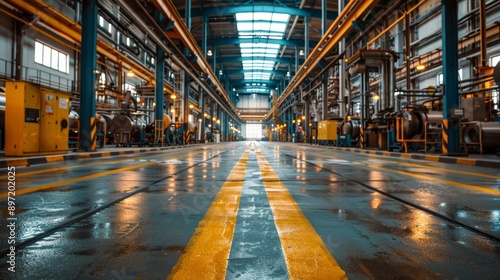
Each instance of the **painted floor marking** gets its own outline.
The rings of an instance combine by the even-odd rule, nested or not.
[[[358,164],[366,166],[370,168],[382,170],[399,174],[416,178],[423,180],[429,180],[427,181],[437,182],[472,190],[496,195],[500,195],[500,190],[497,190],[485,187],[458,182],[449,180],[442,179],[438,179],[435,177],[425,175],[415,174],[408,171],[403,171],[390,168],[383,167],[376,165],[361,163]],[[463,173],[462,171],[452,170],[447,170],[459,173]],[[328,157],[330,156],[315,154],[323,157]],[[478,177],[481,174],[469,172],[468,173],[476,174]],[[437,169],[439,168],[431,167],[427,166],[427,168]]]
[[[261,152],[257,149],[256,153],[269,203],[272,211],[287,265],[289,279],[348,279],[345,273],[339,266],[318,234],[303,213],[289,192]]]
[[[155,160],[151,162],[148,162],[134,165],[116,169],[96,173],[84,176],[55,182],[33,187],[29,187],[24,189],[17,188],[15,194],[17,196],[39,191],[61,186],[66,185],[77,182],[88,180],[105,176],[139,168],[144,167],[151,165],[158,164]],[[198,153],[191,154],[191,153],[184,156],[178,156],[177,158],[185,157],[203,153],[204,152],[196,152]],[[0,193],[0,199],[8,197],[8,193]]]
[[[248,160],[249,150],[246,150],[234,167],[214,199],[207,212],[200,222],[183,253],[180,257],[167,279],[224,279],[226,274],[227,265],[235,228],[238,209]]]

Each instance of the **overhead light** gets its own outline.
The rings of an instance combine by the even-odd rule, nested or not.
[[[304,50],[301,49],[299,52],[299,55],[302,56],[304,55]]]
[[[173,94],[169,97],[174,100],[176,99],[176,95],[174,94]]]
[[[418,61],[418,65],[417,63],[416,69],[419,71],[424,70],[426,68],[424,64],[421,63],[421,59],[419,55]]]
[[[193,109],[194,107],[193,103],[192,105],[191,103],[189,106],[190,109]]]
[[[208,50],[207,52],[207,56],[212,56],[213,55],[211,50]]]
[[[131,70],[129,70],[126,74],[126,76],[131,77],[135,76],[134,72]]]
[[[219,70],[219,75],[223,75],[223,71],[221,70]]]
[[[291,72],[287,71],[286,76],[289,77],[290,77],[290,73]]]

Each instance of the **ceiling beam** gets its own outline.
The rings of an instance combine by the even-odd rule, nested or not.
[[[294,47],[299,47],[304,48],[304,40],[292,40],[278,39],[256,38],[213,38],[208,41],[207,46],[213,46],[234,45],[238,45],[242,43],[263,43],[283,45]],[[309,41],[309,46],[315,46],[317,43],[317,41]],[[198,44],[201,45],[201,41],[199,41]]]
[[[292,7],[276,6],[274,1],[270,1],[269,5],[240,5],[236,6],[216,7],[212,7],[194,8],[191,13],[191,17],[212,16],[231,15],[236,13],[255,12],[264,12],[277,13],[302,16],[303,17],[320,18],[322,17],[322,13],[321,9],[301,9],[297,7]],[[338,15],[338,13],[334,11],[327,11],[327,18],[336,18]],[[185,14],[184,10],[179,10],[179,14]]]

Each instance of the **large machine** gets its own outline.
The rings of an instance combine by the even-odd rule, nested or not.
[[[44,88],[32,83],[21,81],[6,81],[6,88],[5,131],[6,136],[5,151],[6,156],[42,155],[49,154],[65,153],[68,149],[68,131],[69,123],[68,119],[69,109],[69,98],[67,94]]]

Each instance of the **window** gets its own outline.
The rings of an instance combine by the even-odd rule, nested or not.
[[[68,55],[56,49],[42,43],[36,40],[35,45],[35,63],[37,63],[68,74]]]
[[[251,139],[261,139],[262,137],[262,125],[257,123],[247,123],[246,126],[246,138]]]
[[[443,84],[444,78],[443,73],[439,73],[437,77],[437,82],[438,86]],[[458,72],[458,80],[461,81],[462,79],[462,69],[459,69]]]

